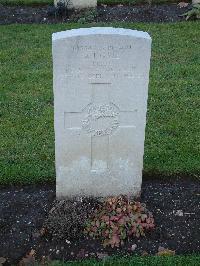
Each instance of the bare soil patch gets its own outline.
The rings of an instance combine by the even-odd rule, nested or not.
[[[103,248],[99,241],[84,238],[71,240],[66,239],[62,240],[55,238],[50,238],[45,235],[41,236],[41,229],[55,199],[55,185],[46,185],[13,187],[0,188],[0,257],[7,258],[7,264],[16,264],[28,253],[33,249],[36,253],[36,257],[39,261],[43,256],[47,256],[51,259],[71,260],[80,259],[91,257],[100,258],[106,255],[121,254],[136,254],[141,255],[144,251],[150,254],[156,254],[159,247],[169,248],[176,251],[176,254],[188,254],[200,251],[200,230],[199,226],[200,214],[200,187],[198,181],[194,181],[182,179],[177,180],[172,182],[168,181],[150,180],[143,182],[141,201],[145,203],[154,216],[156,225],[156,229],[140,239],[133,238],[131,242],[127,243],[121,248]]]
[[[171,22],[175,22],[185,20],[180,15],[186,12],[189,8],[189,6],[181,8],[176,4],[153,5],[149,7],[148,5],[132,6],[121,5],[113,6],[108,6],[102,5],[98,6],[95,12],[84,11],[64,12],[60,14],[55,15],[54,7],[50,6],[31,7],[29,6],[6,6],[0,5],[0,24],[23,23],[38,23],[47,24],[54,23],[75,22],[79,22],[80,20],[88,22],[111,22],[115,21],[122,22],[154,22],[158,23]]]

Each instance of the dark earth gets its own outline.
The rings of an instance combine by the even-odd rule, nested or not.
[[[52,260],[58,259],[71,260],[86,258],[100,258],[114,254],[126,255],[131,254],[136,254],[140,255],[144,253],[157,254],[159,247],[167,248],[176,252],[176,254],[189,254],[200,251],[200,229],[199,225],[200,217],[200,182],[197,180],[192,180],[182,178],[171,181],[147,180],[143,182],[141,201],[146,203],[148,209],[153,213],[155,220],[156,228],[145,236],[138,239],[134,238],[130,242],[125,244],[121,249],[103,248],[100,242],[92,239],[76,239],[69,241],[67,238],[62,241],[55,239],[51,239],[44,234],[42,230],[45,221],[55,199],[55,184],[45,185],[13,187],[0,188],[0,256],[7,259],[7,265],[16,264],[32,250],[34,250],[36,258],[39,262],[43,256],[47,257]]]
[[[189,10],[190,6],[180,8],[180,6],[176,4],[151,5],[129,6],[124,5],[110,6],[102,5],[98,6],[96,10],[72,11],[66,11],[60,10],[56,12],[53,6],[41,6],[37,7],[23,6],[4,6],[0,4],[0,24],[23,23],[37,23],[48,24],[53,23],[76,22],[84,23],[91,22],[95,23],[99,22],[159,22],[157,23],[172,22],[182,21],[186,19],[180,15],[184,13]]]

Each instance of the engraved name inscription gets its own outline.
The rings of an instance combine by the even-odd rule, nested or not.
[[[65,77],[67,80],[72,79],[81,79],[83,80],[88,79],[88,81],[92,80],[117,79],[125,78],[126,79],[132,79],[137,78],[135,71],[136,65],[133,61],[129,63],[125,60],[122,65],[121,60],[128,56],[128,54],[131,54],[134,49],[134,44],[132,43],[125,45],[122,43],[114,45],[87,45],[81,44],[75,45],[71,47],[71,51],[72,55],[74,54],[68,62],[65,66]],[[77,67],[77,60],[79,66]],[[75,61],[74,58],[77,58]]]

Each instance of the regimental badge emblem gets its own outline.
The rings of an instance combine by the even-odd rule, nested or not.
[[[119,116],[120,112],[118,107],[112,103],[106,104],[97,104],[91,103],[86,107],[84,111],[86,115],[82,121],[82,129],[93,136],[102,136],[111,135],[119,126]]]

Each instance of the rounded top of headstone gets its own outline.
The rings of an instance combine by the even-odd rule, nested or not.
[[[52,34],[52,40],[54,41],[66,38],[74,37],[78,36],[97,35],[116,35],[129,36],[137,38],[141,38],[151,40],[151,39],[150,35],[146,32],[128,29],[121,28],[105,27],[93,27],[89,28],[82,28],[69,30],[58,32]]]

